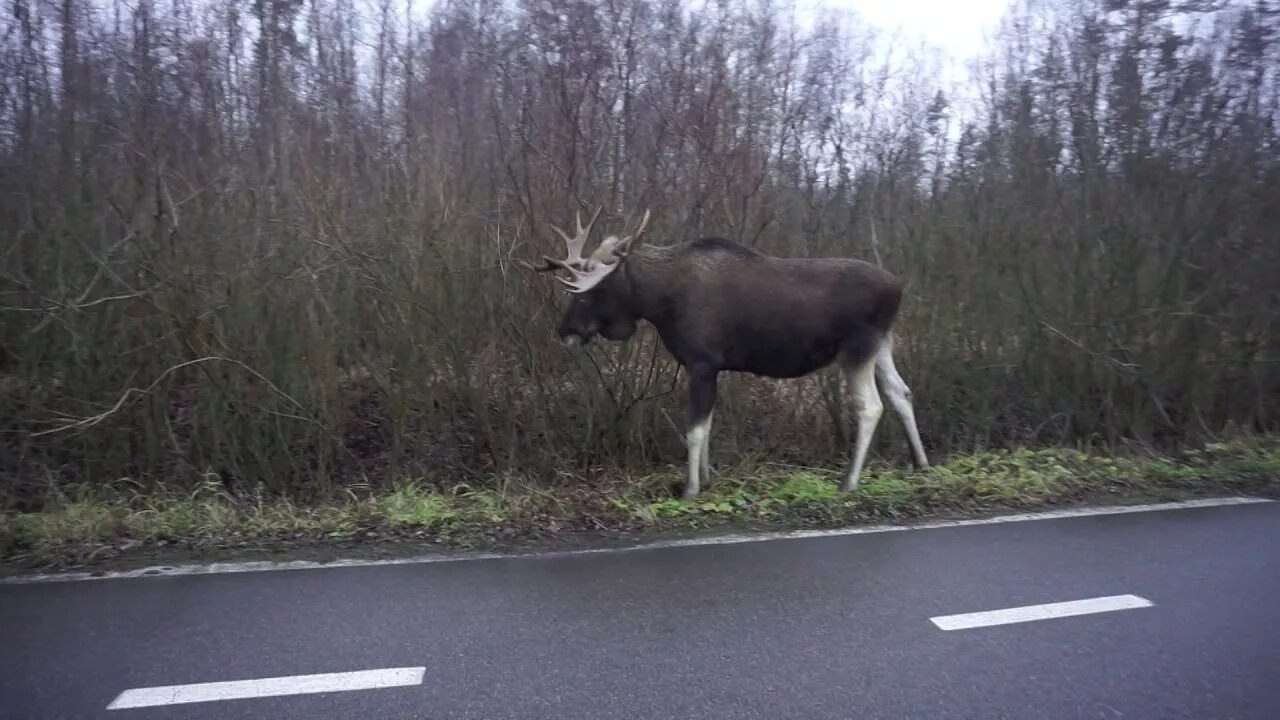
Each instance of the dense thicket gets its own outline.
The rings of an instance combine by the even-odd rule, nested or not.
[[[651,243],[717,233],[776,254],[850,254],[878,261],[907,280],[898,363],[914,389],[924,441],[934,452],[1019,443],[1167,442],[1280,422],[1280,78],[1280,3],[1153,0],[1020,4],[1009,13],[992,55],[973,67],[972,104],[938,82],[938,66],[886,48],[854,21],[825,15],[806,25],[773,0],[720,0],[693,8],[677,0],[442,0],[416,20],[409,2],[334,0],[8,0],[0,49],[0,475],[18,497],[55,481],[182,480],[215,473],[230,484],[296,489],[424,475],[472,481],[517,473],[544,482],[587,471],[682,461],[683,380],[647,330],[629,345],[568,354],[552,342],[561,291],[515,263],[557,249],[544,228],[603,204],[608,231],[652,207]],[[780,461],[845,463],[850,419],[832,372],[801,383],[730,378],[712,444],[717,461],[756,454]],[[887,415],[880,446],[905,462],[900,426]]]

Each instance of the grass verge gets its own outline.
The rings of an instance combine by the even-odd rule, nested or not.
[[[420,552],[425,544],[445,550],[551,547],[728,529],[807,527],[974,515],[1084,503],[1136,502],[1231,494],[1280,495],[1280,437],[1260,436],[1214,444],[1168,457],[1124,457],[1061,449],[998,451],[953,457],[925,471],[903,471],[879,463],[869,466],[860,489],[847,495],[837,492],[839,471],[748,464],[716,475],[702,496],[690,502],[670,498],[682,481],[679,469],[642,477],[610,476],[546,491],[509,481],[502,490],[473,489],[461,484],[446,493],[422,482],[407,481],[388,491],[349,490],[345,496],[305,507],[286,498],[232,497],[215,481],[184,492],[116,487],[53,493],[40,511],[0,515],[0,563],[6,572],[38,568],[105,567],[146,561],[315,554],[320,551],[402,547]]]

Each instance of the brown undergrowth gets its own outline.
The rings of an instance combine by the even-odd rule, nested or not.
[[[407,480],[386,491],[353,486],[327,498],[304,503],[263,493],[234,495],[214,479],[187,492],[119,487],[54,492],[36,512],[11,512],[0,516],[0,554],[9,571],[32,568],[105,566],[142,557],[218,558],[281,555],[321,548],[336,550],[392,545],[412,549],[538,548],[619,539],[635,540],[675,533],[713,532],[718,529],[808,527],[974,515],[1084,503],[1113,503],[1181,499],[1205,495],[1276,494],[1280,487],[1280,438],[1257,436],[1210,444],[1175,455],[1102,454],[1061,448],[1006,450],[953,456],[924,471],[907,471],[873,462],[857,492],[838,493],[839,470],[749,463],[717,472],[710,487],[695,501],[673,499],[683,477],[679,467],[640,477],[606,473],[578,478],[550,490],[514,479],[497,479],[483,487],[456,486],[446,491],[423,481]]]

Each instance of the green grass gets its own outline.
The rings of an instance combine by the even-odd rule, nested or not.
[[[1028,509],[1084,501],[1132,501],[1242,492],[1273,494],[1280,488],[1280,438],[1261,436],[1210,445],[1172,457],[1113,456],[1066,449],[1004,450],[951,457],[924,471],[905,471],[880,462],[870,464],[857,491],[839,493],[840,470],[747,465],[717,474],[697,500],[685,501],[669,497],[682,478],[682,468],[639,478],[615,477],[606,482],[551,491],[509,483],[502,491],[458,485],[447,492],[413,479],[383,491],[351,490],[328,501],[306,505],[263,492],[247,497],[230,496],[217,482],[206,482],[184,492],[161,488],[88,488],[50,493],[41,511],[0,514],[0,557],[20,565],[87,564],[135,549],[178,545],[195,551],[243,547],[267,547],[283,542],[323,543],[368,538],[425,538],[447,546],[472,547],[497,538],[536,539],[562,532],[624,531],[639,534],[740,524],[790,526],[843,524],[887,519],[978,513],[1004,509]]]
[[[419,527],[429,529],[445,526],[457,520],[462,514],[452,497],[424,490],[419,484],[410,482],[397,488],[389,494],[375,501],[376,507],[386,521],[394,525]]]
[[[1118,457],[1066,449],[1017,449],[956,456],[921,472],[907,472],[880,464],[869,466],[858,489],[848,495],[837,491],[841,470],[826,472],[810,470],[741,470],[717,481],[696,501],[662,499],[640,509],[639,516],[655,524],[674,518],[689,520],[721,518],[800,517],[815,521],[852,522],[862,518],[920,516],[941,512],[969,512],[1005,508],[1029,509],[1066,502],[1115,498],[1156,498],[1250,489],[1268,490],[1280,483],[1280,445],[1275,438],[1263,437],[1213,445],[1175,457]]]

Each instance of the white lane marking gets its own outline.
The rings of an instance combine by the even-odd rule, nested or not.
[[[1026,622],[1149,607],[1153,605],[1150,600],[1131,594],[1016,607],[997,610],[940,616],[929,618],[935,625],[945,631],[966,629]]]
[[[1232,496],[1162,503],[1121,506],[1084,507],[1051,511],[1022,513],[972,519],[931,521],[907,525],[871,525],[836,528],[715,535],[706,537],[656,541],[623,547],[523,553],[468,553],[452,555],[438,554],[376,559],[348,558],[329,561],[258,561],[147,567],[132,570],[95,573],[84,572],[20,575],[0,577],[0,584],[26,584],[30,583],[134,578],[360,567],[503,559],[548,558],[607,553],[621,553],[680,547],[719,545],[934,529],[1046,520],[1269,503],[1272,499]]]
[[[421,684],[426,667],[403,667],[347,672],[317,674],[129,689],[122,692],[106,708],[111,710],[251,698],[330,692],[362,690],[415,685]]]

